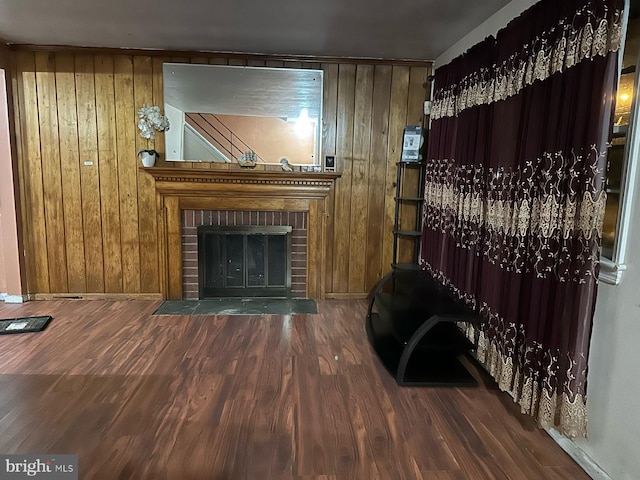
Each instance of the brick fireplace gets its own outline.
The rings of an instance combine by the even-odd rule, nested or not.
[[[330,203],[328,198],[340,173],[316,172],[287,172],[257,168],[249,170],[226,164],[211,164],[209,169],[199,168],[141,168],[141,171],[152,176],[155,182],[158,223],[158,242],[160,246],[159,267],[163,297],[167,299],[193,298],[194,290],[197,296],[197,262],[197,253],[193,255],[194,232],[198,225],[246,225],[261,224],[277,226],[289,224],[292,228],[292,259],[292,289],[294,295],[315,299],[324,299],[327,267],[325,251],[327,218],[330,214]]]
[[[293,297],[306,297],[307,241],[307,212],[283,211],[249,211],[227,210],[198,210],[188,209],[182,211],[182,258],[183,272],[182,281],[183,299],[198,299],[198,260],[197,227],[202,225],[213,226],[292,226],[291,247],[291,293]]]

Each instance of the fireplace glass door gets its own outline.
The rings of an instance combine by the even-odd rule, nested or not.
[[[291,281],[291,226],[262,226],[258,227],[236,226],[199,226],[198,233],[199,298],[216,297],[258,296],[281,297],[290,297]]]

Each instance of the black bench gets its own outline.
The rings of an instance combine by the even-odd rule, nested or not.
[[[426,272],[416,269],[403,271],[396,269],[385,276],[378,284],[372,293],[366,319],[366,330],[370,342],[381,361],[400,386],[477,386],[477,382],[458,358],[475,348],[456,324],[459,322],[481,323],[482,318],[453,296],[450,291]]]

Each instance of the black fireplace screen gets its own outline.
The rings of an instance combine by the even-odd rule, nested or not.
[[[291,226],[199,226],[198,233],[199,298],[238,296],[257,296],[286,297],[290,296],[291,278]]]

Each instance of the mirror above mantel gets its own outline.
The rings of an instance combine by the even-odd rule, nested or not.
[[[166,160],[171,161],[234,162],[245,153],[251,151],[257,154],[258,163],[278,164],[284,156],[292,165],[320,165],[323,77],[322,70],[165,63],[163,69],[165,112],[171,122],[171,129],[165,133]]]

